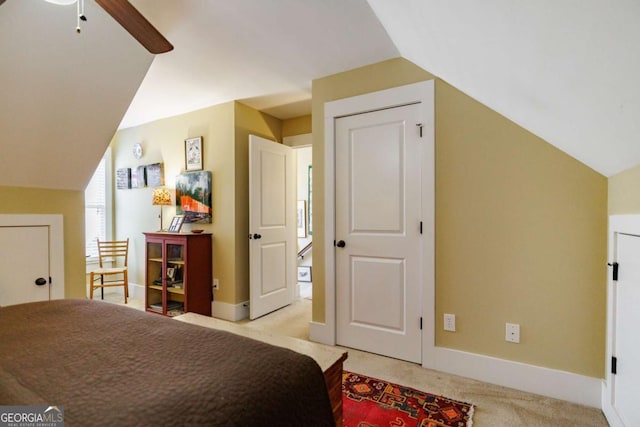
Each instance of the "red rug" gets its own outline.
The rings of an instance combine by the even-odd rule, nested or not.
[[[362,375],[344,371],[342,384],[343,400],[343,411],[344,427],[468,427],[472,426],[473,405],[424,392]]]

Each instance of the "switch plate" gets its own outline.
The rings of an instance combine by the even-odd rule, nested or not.
[[[213,281],[213,289],[215,290],[219,290],[219,282],[217,278],[214,278]]]
[[[506,325],[505,332],[506,330],[505,340],[508,342],[516,343],[520,343],[520,325],[518,324],[506,323]]]
[[[455,320],[455,314],[449,314],[445,313],[444,316],[444,330],[447,331],[455,332],[456,331]]]

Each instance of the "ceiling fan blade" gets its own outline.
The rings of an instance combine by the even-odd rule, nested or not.
[[[2,5],[5,1],[6,0],[0,0],[0,5]]]
[[[149,51],[154,54],[164,53],[172,50],[173,46],[128,0],[95,0],[97,4],[103,8],[108,13],[118,22],[137,40]]]

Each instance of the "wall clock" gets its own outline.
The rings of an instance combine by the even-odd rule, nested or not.
[[[142,157],[143,153],[143,149],[141,144],[140,143],[136,143],[133,147],[133,154],[136,159],[140,159]]]

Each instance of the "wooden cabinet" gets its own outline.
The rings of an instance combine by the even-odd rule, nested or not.
[[[146,262],[145,283],[145,305],[146,311],[172,316],[188,312],[211,316],[212,288],[212,256],[211,233],[205,233],[200,234],[184,233],[147,232],[145,236],[145,258]]]

